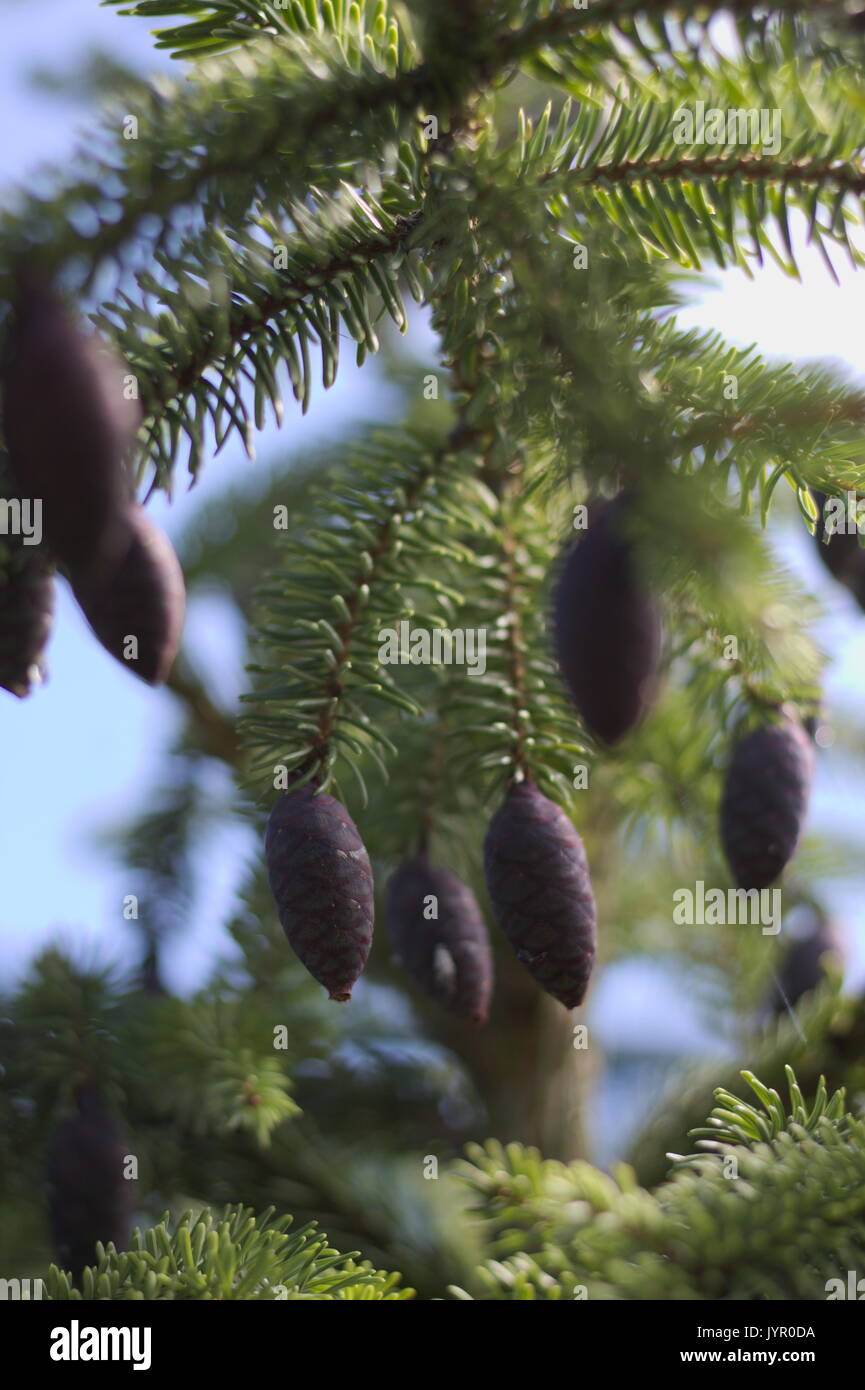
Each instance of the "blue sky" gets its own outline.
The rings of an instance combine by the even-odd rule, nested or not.
[[[169,740],[177,717],[173,696],[141,685],[100,649],[64,588],[50,654],[51,679],[46,688],[24,703],[0,692],[0,732],[5,810],[0,838],[0,984],[19,972],[37,949],[62,926],[65,939],[122,957],[129,940],[120,912],[121,897],[128,887],[93,843],[93,836],[132,814],[148,788],[155,752]],[[72,69],[95,43],[148,70],[175,66],[149,46],[148,25],[86,0],[0,0],[0,181],[5,187],[27,178],[42,160],[62,161],[74,144],[76,127],[86,126],[86,106],[31,91],[26,78],[32,66]],[[798,285],[770,267],[750,283],[739,272],[716,276],[717,288],[706,290],[682,316],[684,324],[720,328],[736,344],[755,342],[766,352],[793,359],[830,358],[842,361],[857,379],[865,378],[865,279],[843,271],[842,287],[833,286],[819,257],[805,250],[801,259],[807,283]],[[791,559],[825,602],[827,613],[820,636],[831,657],[827,678],[827,705],[855,715],[865,679],[865,621],[846,594],[827,581],[804,532],[792,546]],[[307,419],[289,410],[289,426],[279,441],[271,429],[258,439],[259,456],[265,459],[289,439],[298,448],[370,415],[369,368],[361,391],[357,373],[347,366],[333,391],[319,394]],[[213,909],[224,904],[229,846],[224,856],[210,854],[205,892],[194,926],[168,970],[172,983],[182,987],[201,981],[213,948],[221,943]],[[820,761],[811,822],[816,828],[840,826],[851,835],[857,819],[856,789],[839,760],[826,755]],[[206,467],[202,484],[190,495],[180,491],[173,507],[157,501],[152,515],[175,536],[190,522],[199,503],[252,466],[235,445]],[[827,891],[851,941],[851,978],[861,982],[865,974],[861,881],[835,884]],[[232,684],[240,680],[236,635],[213,622],[213,607],[204,601],[193,605],[188,633],[196,648],[235,656]],[[670,1011],[661,998],[658,1017]]]

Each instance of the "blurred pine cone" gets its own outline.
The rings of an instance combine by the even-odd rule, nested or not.
[[[588,731],[609,745],[618,741],[642,719],[654,698],[660,649],[660,621],[655,602],[643,585],[633,544],[625,533],[631,498],[623,492],[616,499],[593,505],[594,517],[585,535],[568,551],[561,566],[553,597],[553,622],[556,657],[575,704]]]
[[[98,336],[81,330],[60,295],[44,280],[30,273],[19,276],[17,302],[7,342],[7,359],[3,372],[3,427],[17,496],[41,500],[44,532],[53,552],[63,563],[97,579],[104,563],[116,559],[123,541],[119,512],[132,495],[131,481],[124,472],[124,457],[136,434],[140,420],[139,404],[127,397],[125,367]]]
[[[128,1148],[127,1142],[98,1088],[90,1082],[76,1088],[75,1099],[78,1113],[63,1120],[57,1127],[50,1143],[47,1170],[49,1215],[58,1264],[78,1281],[84,1268],[96,1262],[95,1244],[112,1242],[119,1252],[128,1249],[134,1198],[134,1183],[124,1177],[124,1164]]]
[[[431,864],[425,852],[401,864],[389,882],[386,900],[386,927],[396,958],[423,993],[454,1014],[477,1023],[486,1023],[492,989],[492,955],[485,925],[477,900],[469,887],[446,868]],[[434,907],[437,916],[429,916]]]
[[[185,616],[185,586],[182,568],[167,536],[153,524],[143,507],[129,505],[122,514],[123,541],[117,561],[104,568],[98,583],[81,580],[76,571],[72,571],[73,591],[91,627],[103,646],[122,664],[150,685],[160,684],[168,677],[180,644]]]
[[[819,518],[815,526],[814,538],[819,557],[828,571],[835,579],[849,587],[853,592],[865,586],[865,550],[860,546],[857,531],[837,531],[826,525],[833,519],[826,516],[827,495],[814,491],[813,496],[819,512]]]
[[[828,916],[816,906],[808,904],[807,918],[794,933],[785,922],[781,940],[788,939],[767,999],[767,1011],[776,1016],[780,1015],[818,987],[825,977],[827,958],[833,956],[840,966],[843,959],[843,947],[840,935]]]
[[[43,656],[53,625],[55,590],[52,566],[41,547],[17,545],[9,548],[6,560],[0,559],[0,685],[22,699],[29,694],[32,686],[44,678]]]

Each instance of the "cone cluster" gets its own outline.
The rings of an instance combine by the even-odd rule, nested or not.
[[[179,647],[186,599],[181,568],[170,544],[133,499],[133,485],[125,464],[140,422],[140,411],[132,391],[133,379],[97,336],[82,331],[58,294],[43,280],[27,275],[20,280],[3,373],[3,427],[14,493],[21,498],[40,503],[46,554],[67,573],[77,600],[97,637],[110,653],[149,684],[165,680]],[[20,668],[37,651],[46,610],[43,588],[41,599],[30,605],[30,626],[18,630],[19,656],[11,665]],[[16,640],[0,612],[1,642]]]
[[[604,744],[613,745],[637,726],[649,709],[657,691],[661,625],[654,599],[643,586],[638,555],[628,533],[636,499],[624,491],[612,500],[596,504],[590,529],[565,555],[554,590],[553,611],[554,646],[562,676],[586,729]],[[786,717],[750,732],[735,745],[725,781],[721,812],[721,835],[725,852],[738,887],[760,889],[773,884],[797,849],[804,822],[813,767],[812,747],[802,727]],[[856,534],[838,533],[823,545],[822,521],[818,531],[821,557],[833,573],[865,603],[865,551],[859,546]]]
[[[569,1009],[583,1001],[595,956],[595,907],[583,844],[565,814],[530,782],[513,783],[488,829],[484,852],[486,883],[495,914],[512,949],[540,986]],[[265,861],[279,919],[290,945],[312,976],[327,989],[330,999],[346,1002],[366,964],[372,944],[374,919],[374,881],[369,859],[354,821],[341,803],[309,783],[283,793],[272,808],[265,831]],[[390,878],[385,899],[385,926],[394,957],[421,993],[458,1018],[477,1024],[487,1022],[493,989],[493,956],[482,912],[473,891],[445,866],[434,864],[425,850],[402,863]]]

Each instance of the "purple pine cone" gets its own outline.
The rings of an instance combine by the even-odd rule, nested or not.
[[[365,966],[372,943],[374,912],[373,876],[368,856],[357,829],[344,806],[329,794],[318,793],[310,783],[281,795],[270,813],[265,834],[265,855],[270,885],[287,939],[304,966],[327,989],[330,998],[340,1002],[350,1000],[353,986]]]
[[[724,784],[720,815],[721,834],[724,850],[737,886],[746,889],[764,889],[776,880],[797,849],[806,813],[813,768],[813,748],[803,729],[788,718],[780,723],[766,725],[746,735],[736,744]]]
[[[587,532],[564,556],[553,599],[553,626],[556,657],[575,704],[589,732],[609,745],[617,742],[642,719],[654,697],[660,648],[660,622],[654,599],[644,590],[632,544],[620,529],[630,499],[624,493],[612,501],[594,504],[594,518]]]
[[[3,377],[3,425],[16,492],[23,497],[42,500],[44,534],[54,552],[65,565],[88,569],[98,578],[104,564],[116,558],[121,540],[118,512],[131,495],[131,486],[123,470],[123,459],[137,432],[141,412],[136,402],[126,398],[124,367],[97,336],[80,330],[60,297],[48,285],[33,277],[22,280],[17,307],[8,342],[8,361]]]
[[[55,588],[52,567],[41,547],[31,548],[17,545],[9,557],[5,574],[0,573],[0,685],[20,698],[28,695],[33,684],[41,680],[43,675],[43,654],[49,638],[53,622]]]
[[[583,843],[565,813],[528,781],[513,785],[489,826],[484,847],[486,881],[496,916],[514,951],[539,984],[569,1009],[581,1003],[586,993],[596,950],[596,910]]]
[[[828,499],[824,493],[814,491],[813,496],[820,514],[813,534],[819,557],[830,574],[841,583],[854,587],[865,569],[865,552],[859,544],[856,530],[836,531],[832,529],[832,518],[826,516],[826,506]]]
[[[185,588],[183,570],[167,536],[153,524],[142,506],[130,505],[122,513],[123,541],[119,559],[109,567],[97,585],[79,582],[73,573],[73,588],[77,599],[94,632],[104,647],[119,661],[148,684],[162,684],[169,674],[179,648],[185,616]]]
[[[389,882],[386,901],[386,926],[394,954],[421,991],[454,1014],[482,1025],[487,1020],[492,988],[492,955],[483,917],[473,891],[446,868],[432,865],[425,853],[400,865]],[[437,918],[426,915],[437,909]]]
[[[785,934],[789,942],[778,967],[777,976],[771,987],[768,1002],[769,1010],[776,1015],[784,1014],[788,1007],[793,1007],[807,994],[817,988],[826,977],[826,957],[833,956],[838,967],[842,964],[844,953],[842,939],[836,927],[817,907],[809,908],[809,917],[806,921],[807,931],[791,937],[785,923]]]

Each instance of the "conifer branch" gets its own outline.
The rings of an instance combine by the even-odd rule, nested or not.
[[[853,1095],[865,1082],[865,1004],[861,998],[840,996],[837,980],[830,980],[808,1000],[796,1006],[798,1026],[786,1015],[768,1027],[752,1047],[749,1063],[768,1087],[780,1089],[784,1086],[786,1067],[791,1065],[805,1094],[814,1092],[822,1075],[830,1089],[845,1087]],[[662,1096],[657,1110],[635,1138],[629,1153],[641,1182],[651,1184],[661,1181],[670,1169],[669,1151],[681,1152],[687,1146],[688,1134],[701,1125],[714,1090],[720,1086],[744,1100],[749,1088],[743,1077],[741,1060],[720,1070],[716,1064],[693,1067],[678,1076]]]
[[[500,1299],[810,1299],[827,1297],[827,1280],[855,1267],[865,1253],[865,1122],[846,1111],[843,1095],[829,1096],[822,1080],[806,1107],[792,1072],[788,1072],[793,1112],[788,1117],[777,1095],[746,1072],[745,1081],[758,1095],[760,1107],[737,1102],[734,1115],[721,1108],[716,1114],[714,1155],[683,1166],[652,1194],[638,1187],[633,1170],[620,1164],[612,1177],[584,1163],[556,1164],[517,1144],[474,1146],[460,1171],[473,1193],[476,1212],[485,1220],[493,1256],[481,1270],[486,1298]],[[838,1241],[844,1241],[844,1260],[838,1259]],[[723,1160],[735,1160],[734,1177]]]
[[[632,47],[633,57],[651,64],[660,53],[679,69],[691,65],[695,72],[705,68],[700,59],[700,43],[706,39],[709,23],[715,12],[704,0],[684,0],[681,4],[667,0],[597,0],[578,10],[565,3],[553,3],[548,12],[499,37],[497,47],[502,61],[511,62],[544,58],[541,69],[546,77],[556,77],[570,70],[580,72],[581,40],[591,43],[599,31],[611,31]],[[772,40],[771,21],[795,21],[821,14],[846,23],[847,15],[839,0],[770,0],[765,4],[755,4],[753,0],[727,0],[722,9],[731,16],[743,45],[748,41],[766,46]],[[594,64],[605,58],[629,71],[632,54],[604,36],[605,41],[590,52]],[[687,37],[688,24],[699,26],[699,38]],[[575,41],[569,50],[568,40]],[[647,41],[645,27],[651,36]]]
[[[167,1212],[158,1226],[134,1233],[131,1251],[121,1253],[100,1247],[98,1262],[85,1270],[80,1290],[67,1274],[52,1264],[46,1282],[46,1298],[56,1301],[145,1299],[199,1300],[340,1300],[353,1299],[390,1300],[411,1298],[412,1290],[398,1290],[399,1277],[374,1270],[366,1262],[355,1263],[356,1252],[345,1256],[331,1248],[312,1222],[292,1231],[292,1217],[275,1217],[272,1206],[256,1217],[249,1209],[237,1206],[215,1211],[186,1212],[171,1230]]]
[[[50,272],[79,255],[91,269],[109,255],[116,256],[140,235],[144,218],[157,218],[159,240],[164,242],[171,218],[196,203],[206,221],[224,218],[229,209],[249,208],[278,185],[283,197],[304,197],[311,165],[332,165],[337,145],[342,176],[352,162],[367,165],[386,139],[405,132],[426,88],[417,68],[391,75],[386,54],[366,49],[358,71],[345,71],[337,48],[326,39],[299,39],[289,52],[265,44],[253,64],[226,58],[189,87],[165,85],[149,93],[147,103],[135,113],[140,138],[124,141],[108,123],[103,136],[110,149],[102,159],[81,158],[86,172],[78,182],[65,183],[50,205],[28,198],[0,224],[0,259],[5,267],[28,258],[34,224],[44,228],[47,215],[57,235],[40,247],[39,261]],[[120,177],[124,185],[121,217],[100,218],[96,231],[80,232],[66,215],[83,202],[98,205],[103,181]],[[363,117],[364,141],[360,141],[355,125]]]
[[[357,760],[364,751],[384,770],[382,759],[392,757],[397,749],[368,714],[367,704],[385,704],[416,716],[419,707],[380,662],[381,629],[396,630],[405,610],[414,611],[408,594],[424,594],[433,626],[441,621],[434,609],[452,602],[451,590],[431,570],[442,562],[467,553],[442,530],[442,541],[433,541],[426,528],[446,514],[459,470],[459,456],[451,442],[394,433],[356,457],[351,486],[344,487],[339,502],[322,492],[319,523],[289,545],[287,566],[261,594],[264,616],[259,634],[265,651],[272,653],[273,664],[251,669],[279,680],[277,685],[262,685],[249,698],[262,710],[243,721],[249,744],[258,750],[255,768],[286,765],[326,787],[340,755],[352,766],[366,795]],[[291,664],[284,662],[284,652],[291,651]],[[321,617],[323,603],[332,619]]]
[[[407,244],[418,223],[419,211],[404,213],[411,199],[410,191],[390,179],[380,199],[349,192],[342,201],[322,199],[317,218],[306,209],[291,209],[302,231],[290,232],[269,224],[270,243],[214,234],[184,246],[181,272],[166,261],[165,270],[177,278],[176,290],[142,272],[138,278],[146,307],[136,307],[132,324],[124,324],[120,306],[111,306],[100,322],[115,336],[139,384],[145,415],[142,464],[150,460],[155,468],[154,485],[167,486],[177,461],[179,433],[189,437],[189,471],[196,476],[205,446],[205,423],[210,423],[220,449],[231,431],[239,431],[251,456],[253,427],[262,428],[267,403],[280,423],[284,414],[277,373],[285,363],[296,399],[306,411],[312,390],[310,345],[318,344],[325,388],[335,381],[343,326],[357,343],[358,362],[380,347],[373,323],[385,311],[402,331],[407,323],[399,282],[404,280],[418,301],[424,293],[408,259]],[[211,283],[211,296],[202,303],[201,280]],[[249,404],[242,389],[251,385],[253,400]]]
[[[240,745],[234,719],[216,706],[210,698],[204,686],[181,657],[174,665],[166,681],[166,685],[184,704],[193,722],[193,737],[196,743],[200,743],[203,751],[219,759],[232,768],[238,768],[241,762]]]
[[[865,172],[853,164],[840,168],[836,160],[795,160],[789,163],[783,160],[736,153],[694,158],[692,154],[669,159],[627,160],[616,163],[599,163],[593,167],[585,167],[569,172],[565,181],[574,185],[656,181],[688,181],[704,179],[714,182],[728,178],[767,183],[816,185],[822,189],[827,185],[842,191],[865,195]],[[548,175],[541,182],[548,183],[554,176]]]
[[[517,561],[517,545],[513,533],[506,530],[501,538],[505,557],[505,580],[504,597],[506,605],[507,623],[506,636],[508,680],[512,694],[512,716],[515,739],[513,746],[511,775],[531,780],[532,774],[527,745],[528,738],[525,723],[528,692],[525,667],[525,645],[521,615],[520,568]]]

